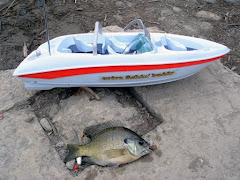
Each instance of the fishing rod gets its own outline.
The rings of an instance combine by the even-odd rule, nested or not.
[[[45,4],[45,0],[43,0],[44,15],[45,24],[46,36],[48,44],[48,49],[50,56],[51,54],[50,47],[49,36],[48,29],[47,20],[47,16]]]

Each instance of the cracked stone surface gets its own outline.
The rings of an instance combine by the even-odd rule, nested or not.
[[[0,180],[11,179],[59,179],[70,178],[69,172],[66,169],[64,164],[53,147],[52,148],[47,136],[43,132],[42,128],[34,114],[30,110],[26,109],[24,110],[11,110],[5,113],[4,114],[4,119],[0,121],[0,163]],[[34,118],[30,123],[25,121],[28,118]]]
[[[137,178],[144,179],[231,179],[235,180],[240,178],[240,146],[239,142],[240,134],[240,103],[239,99],[240,95],[240,77],[227,69],[217,62],[193,76],[186,79],[171,83],[153,86],[139,87],[134,88],[135,94],[146,105],[159,116],[162,116],[165,122],[144,136],[144,138],[152,144],[156,144],[159,147],[149,155],[133,163],[117,168],[112,169],[93,166],[86,169],[83,173],[84,177],[93,177],[96,179],[133,179]]]
[[[157,143],[162,152],[162,158],[154,158],[153,162],[144,168],[147,172],[152,170],[152,165],[156,171],[150,176],[162,179],[166,178],[173,179],[238,179],[240,178],[240,145],[239,141],[240,135],[240,77],[224,67],[221,63],[217,62],[195,75],[186,79],[171,83],[154,86],[142,87],[138,87],[134,88],[136,96],[140,97],[144,104],[148,106],[151,110],[164,119],[164,123],[157,127],[155,134],[160,134],[162,141]]]
[[[143,122],[135,118],[137,112],[134,107],[124,107],[119,103],[114,95],[110,95],[102,97],[100,101],[90,101],[88,95],[85,93],[83,93],[79,96],[72,96],[69,98],[61,101],[60,104],[61,109],[56,115],[53,119],[53,123],[54,123],[57,129],[65,144],[74,143],[79,143],[84,129],[89,126],[94,125],[105,122],[110,121],[122,122],[126,127],[131,128],[135,127]]]
[[[37,92],[35,91],[28,91],[26,90],[22,81],[22,80],[12,77],[12,72],[13,74],[14,70],[7,70],[5,71],[0,71],[0,80],[1,84],[0,89],[0,95],[1,99],[0,104],[0,112],[3,111],[5,111],[12,108],[16,103],[26,100],[32,96]]]
[[[176,82],[152,86],[131,88],[139,101],[154,113],[158,118],[165,121],[143,137],[148,141],[158,146],[157,150],[135,162],[118,168],[106,168],[95,166],[88,167],[76,177],[72,177],[44,132],[32,110],[25,107],[21,109],[11,108],[20,102],[25,101],[34,96],[35,92],[27,91],[20,80],[12,77],[13,70],[1,71],[0,106],[4,118],[0,122],[0,179],[84,179],[88,180],[113,179],[207,179],[240,179],[240,120],[240,77],[217,62],[193,76]],[[61,137],[65,143],[78,143],[83,129],[87,126],[111,120],[121,121],[126,126],[135,131],[143,122],[136,117],[137,112],[135,108],[126,106],[118,102],[115,95],[103,95],[101,101],[90,101],[85,92],[78,96],[73,96],[60,101],[60,105],[53,103],[49,110],[49,114]],[[109,28],[119,31],[119,27],[114,26]],[[64,146],[63,142],[59,142],[56,146]],[[212,30],[211,25],[205,30]],[[152,32],[159,32],[156,27]],[[185,28],[193,28],[189,26]]]

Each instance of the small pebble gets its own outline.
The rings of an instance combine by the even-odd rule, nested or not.
[[[123,92],[116,90],[115,93],[120,96],[124,95],[123,94]]]
[[[64,146],[64,142],[61,141],[57,143],[56,146],[57,147],[63,147]]]
[[[79,11],[83,11],[85,9],[81,8],[78,8],[75,10]]]
[[[33,121],[35,119],[33,117],[29,117],[25,119],[26,120],[24,121],[29,123]]]
[[[154,150],[158,149],[157,148],[157,145],[152,145],[152,147],[151,145],[149,149]]]
[[[216,2],[216,0],[204,0],[204,2],[211,4],[217,3]]]
[[[142,104],[138,101],[136,101],[137,105],[140,107],[142,107]]]
[[[20,10],[19,14],[22,16],[24,16],[27,12],[23,9],[21,10]]]
[[[221,20],[221,17],[216,14],[211,12],[205,11],[202,10],[202,11],[197,12],[196,15],[197,17],[206,19],[218,21]]]
[[[173,11],[178,13],[182,11],[183,10],[178,7],[173,7]]]
[[[122,7],[123,6],[123,2],[121,1],[117,1],[116,4],[117,7]]]
[[[52,131],[53,130],[48,121],[46,118],[44,118],[40,120],[40,123],[44,130],[48,132]]]
[[[67,161],[66,165],[68,169],[73,169],[75,164],[75,160],[72,160],[68,162]]]
[[[224,0],[224,1],[235,5],[239,5],[240,4],[240,0]]]

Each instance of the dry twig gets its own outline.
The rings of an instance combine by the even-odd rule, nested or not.
[[[23,49],[23,53],[24,57],[27,57],[28,53],[28,49],[27,48],[26,42],[24,42]]]
[[[87,87],[80,87],[89,93],[94,99],[99,100],[100,100],[100,97],[91,89]]]
[[[106,13],[104,20],[105,23],[107,19],[107,17],[108,15]]]
[[[15,1],[15,0],[12,1],[12,2],[8,7],[6,11],[7,14],[7,11],[11,8]]]
[[[151,0],[153,1],[148,1],[148,3],[160,2],[160,0]]]
[[[240,24],[236,24],[238,23],[234,24],[228,24],[228,26],[240,26]]]
[[[37,37],[38,37],[45,33],[46,31],[46,29],[43,30],[43,31],[39,33]]]
[[[21,1],[17,1],[16,3],[15,0],[12,1],[12,3],[10,5],[8,5],[2,8],[2,9],[0,9],[0,12],[2,12],[5,9],[7,8],[6,12],[5,12],[6,15],[7,11],[12,7],[18,4],[18,3],[20,3]],[[15,3],[14,2],[15,2]]]
[[[154,24],[160,25],[160,23],[156,22],[148,21],[149,23]]]
[[[53,130],[54,135],[58,135],[57,129],[56,128],[51,121],[47,119],[49,123]]]

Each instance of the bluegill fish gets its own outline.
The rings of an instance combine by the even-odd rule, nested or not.
[[[65,163],[78,157],[87,157],[85,161],[102,166],[118,166],[122,164],[130,163],[151,152],[150,145],[142,138],[137,134],[129,129],[122,127],[111,127],[105,129],[94,135],[89,143],[82,145],[68,145],[69,154],[64,160]]]

